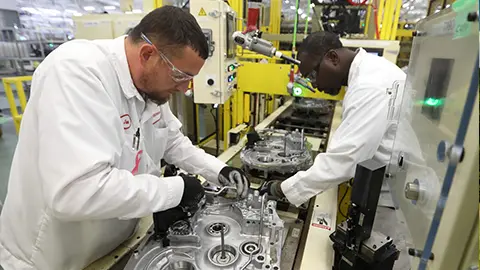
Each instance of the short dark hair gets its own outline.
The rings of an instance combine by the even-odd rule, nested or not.
[[[137,26],[135,26],[129,34],[129,36],[135,44],[144,40],[141,37],[141,33],[145,34],[159,49],[165,50],[169,53],[174,53],[176,49],[188,46],[198,53],[205,60],[208,56],[208,46],[207,41],[203,32],[196,20],[191,14],[177,7],[171,6],[163,6],[152,11],[143,18]]]
[[[302,43],[299,49],[299,53],[305,53],[310,56],[314,56],[321,59],[329,50],[343,48],[343,46],[340,40],[338,35],[330,32],[321,31],[319,32],[315,32],[307,36]]]

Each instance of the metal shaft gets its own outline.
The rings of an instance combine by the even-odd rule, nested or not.
[[[224,237],[224,228],[221,224],[221,228],[222,227],[220,232],[221,234],[221,259],[225,259],[225,252]]]
[[[262,240],[263,228],[264,217],[264,213],[265,195],[267,194],[265,194],[261,196],[261,202],[260,215],[259,234],[258,245],[258,249],[260,249],[261,244]]]
[[[304,129],[301,129],[301,150],[304,150]]]

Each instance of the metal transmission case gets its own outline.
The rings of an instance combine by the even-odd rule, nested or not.
[[[162,241],[152,235],[143,241],[130,259],[125,268],[127,270],[155,270],[159,269],[166,270],[198,270],[221,269],[229,270],[240,269],[256,270],[261,269],[280,270],[282,251],[286,233],[284,223],[277,214],[275,201],[267,201],[266,195],[260,196],[258,191],[250,192],[246,200],[234,201],[215,196],[207,195],[206,200],[206,205],[191,218],[187,220],[181,220],[175,223],[169,228],[167,236],[169,242],[169,246],[163,246]],[[221,252],[221,238],[222,230],[225,237],[225,253],[223,259]]]
[[[478,102],[478,51],[479,47],[478,10],[478,1],[459,1],[459,4],[427,18],[417,23],[416,35],[413,40],[412,50],[405,89],[393,86],[390,92],[392,99],[389,116],[392,124],[397,125],[393,148],[393,154],[386,174],[396,206],[400,208],[412,237],[409,253],[414,257],[412,269],[445,269],[466,269],[471,265],[465,265],[465,254],[469,252],[466,248],[477,238],[471,236],[478,218],[477,214],[478,162],[478,125],[479,121]]]
[[[237,64],[235,58],[236,45],[233,43],[232,35],[236,30],[236,14],[226,2],[218,0],[196,0],[190,2],[190,12],[196,18],[204,33],[208,43],[209,49],[209,56],[200,72],[194,79],[194,102],[206,104],[223,104],[232,94],[235,91],[237,82]]]

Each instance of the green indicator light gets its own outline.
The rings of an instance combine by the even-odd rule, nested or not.
[[[235,69],[235,65],[231,64],[232,65],[229,65],[227,69],[229,73],[230,72],[233,71]]]
[[[429,98],[424,101],[424,105],[435,107],[437,106],[441,106],[443,103],[442,99],[430,98]]]

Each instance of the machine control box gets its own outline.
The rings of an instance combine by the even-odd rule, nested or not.
[[[207,40],[209,48],[209,56],[200,72],[193,80],[194,102],[204,104],[224,104],[230,97],[236,89],[238,64],[236,63],[235,54],[236,46],[233,41],[232,35],[236,30],[236,15],[229,5],[223,1],[217,0],[198,0],[190,2],[190,12],[197,20]]]

